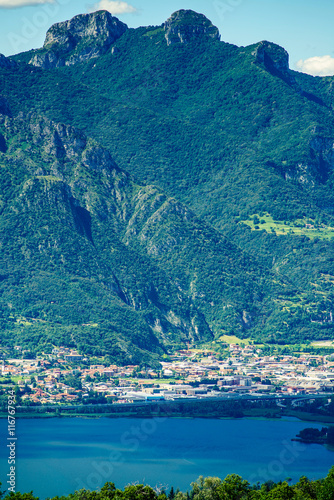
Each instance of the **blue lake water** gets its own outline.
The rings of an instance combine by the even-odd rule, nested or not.
[[[233,419],[229,420],[209,419],[178,419],[174,418],[144,419],[125,418],[107,419],[62,418],[58,419],[20,419],[16,420],[17,434],[16,491],[24,492],[33,490],[34,494],[42,498],[66,494],[82,488],[93,489],[99,488],[107,481],[112,481],[119,489],[130,483],[145,483],[152,486],[177,487],[184,491],[190,488],[190,483],[200,476],[217,476],[222,478],[231,473],[236,473],[253,483],[271,479],[275,481],[291,478],[295,483],[303,474],[312,479],[326,476],[334,461],[334,453],[319,445],[305,445],[291,441],[300,430],[309,426],[320,428],[325,424],[317,423],[307,423],[291,418],[279,420]],[[8,471],[7,420],[0,420],[1,447],[0,452],[0,479],[5,490]]]

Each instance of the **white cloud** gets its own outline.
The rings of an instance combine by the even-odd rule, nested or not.
[[[54,3],[55,0],[0,0],[0,9],[12,9],[20,7],[29,6],[41,5],[50,3]]]
[[[296,64],[297,69],[302,72],[315,76],[334,76],[334,59],[329,55],[324,56],[318,56],[309,58],[305,60],[299,60]]]
[[[106,10],[110,12],[110,13],[114,15],[118,14],[133,13],[137,12],[137,9],[135,8],[131,5],[126,2],[122,1],[104,0],[100,0],[99,2],[94,5],[93,10]]]

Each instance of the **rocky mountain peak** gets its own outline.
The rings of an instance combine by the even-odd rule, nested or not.
[[[42,67],[46,69],[57,67],[72,65],[105,54],[116,40],[127,30],[127,25],[123,23],[106,11],[98,11],[93,13],[78,15],[68,21],[54,24],[47,32],[44,44],[43,49],[34,55],[29,64]]]
[[[299,83],[298,84],[294,75],[289,68],[289,54],[284,48],[274,43],[266,41],[261,41],[256,47],[252,54],[255,58],[255,63],[269,72],[276,77],[280,78],[290,86],[294,88],[299,94],[304,96],[321,104],[324,104],[320,99],[306,92],[304,92]]]
[[[279,45],[266,41],[261,41],[258,45],[254,53],[257,63],[262,64],[269,70],[275,70],[282,74],[288,73],[289,69],[289,55],[287,51]]]
[[[177,43],[188,43],[194,40],[203,39],[207,39],[220,40],[220,36],[218,28],[216,27],[202,14],[197,13],[191,10],[179,10],[173,14],[164,24],[165,36],[168,46]]]

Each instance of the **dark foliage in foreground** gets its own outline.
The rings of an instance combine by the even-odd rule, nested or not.
[[[130,485],[121,490],[116,488],[114,484],[109,482],[104,485],[100,491],[81,490],[67,496],[55,497],[51,500],[332,500],[334,495],[334,466],[325,479],[310,480],[303,476],[295,485],[289,485],[288,481],[281,481],[277,483],[271,481],[261,484],[252,485],[237,474],[229,474],[224,480],[214,477],[200,477],[196,482],[192,483],[190,492],[183,493],[178,490],[174,492],[173,486],[169,492],[157,490],[145,485]],[[32,493],[11,493],[5,496],[6,500],[39,500]]]

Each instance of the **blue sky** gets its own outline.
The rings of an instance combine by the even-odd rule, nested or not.
[[[181,9],[191,9],[204,14],[219,28],[223,40],[238,45],[247,45],[263,40],[269,40],[282,46],[290,53],[290,68],[318,75],[334,74],[334,32],[333,28],[334,10],[334,0],[258,0],[168,0],[131,0],[127,1],[97,0],[0,0],[0,52],[8,56],[26,50],[42,46],[47,29],[56,22],[67,20],[75,15],[103,8],[110,11],[130,27],[162,24],[174,11]]]

